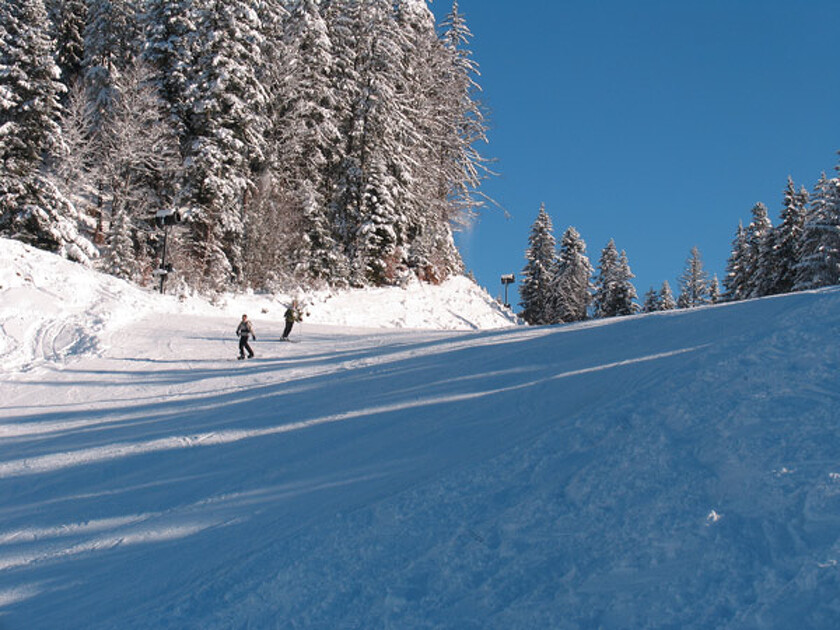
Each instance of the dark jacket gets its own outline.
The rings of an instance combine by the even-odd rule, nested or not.
[[[236,334],[247,339],[250,336],[255,338],[252,324],[251,324],[250,320],[240,322],[236,330]]]

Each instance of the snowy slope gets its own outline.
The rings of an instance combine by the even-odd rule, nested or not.
[[[840,291],[828,290],[716,307],[559,327],[467,331],[364,329],[306,322],[296,333],[300,344],[278,343],[282,322],[258,311],[257,359],[237,363],[232,332],[241,298],[226,312],[157,298],[26,250],[11,255],[26,281],[2,276],[0,295],[6,347],[0,397],[0,629],[51,628],[837,628],[840,621],[840,412]],[[33,305],[69,334],[21,332]],[[51,289],[49,277],[60,277],[73,292]],[[353,299],[339,322],[356,322]],[[392,298],[380,307],[393,314],[399,307]],[[79,345],[63,341],[71,337],[96,340]],[[423,303],[402,312],[424,311]]]
[[[121,328],[147,314],[171,317],[188,314],[227,315],[237,321],[244,311],[255,321],[279,321],[293,297],[306,306],[305,322],[349,326],[466,330],[499,328],[516,325],[514,316],[499,306],[486,292],[464,277],[454,277],[440,286],[430,286],[415,282],[402,289],[375,289],[304,293],[293,295],[218,295],[212,306],[202,299],[158,295],[106,275],[94,273],[61,258],[0,237],[0,368],[10,370],[30,368],[45,361],[58,361],[100,351],[102,334]]]

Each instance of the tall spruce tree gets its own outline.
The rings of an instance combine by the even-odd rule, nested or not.
[[[746,297],[759,297],[764,294],[765,283],[761,272],[769,267],[767,260],[773,247],[769,245],[772,235],[773,226],[768,216],[768,211],[766,205],[760,202],[753,206],[751,211],[752,219],[746,229],[745,236],[747,248],[744,263],[744,268],[746,283]]]
[[[664,311],[673,310],[677,308],[677,304],[674,298],[672,290],[667,280],[662,283],[659,295],[659,310]]]
[[[720,302],[721,298],[721,292],[720,283],[717,274],[713,274],[712,278],[708,286],[708,295],[709,303],[716,304]]]
[[[314,280],[337,281],[345,268],[342,249],[336,241],[334,225],[335,221],[328,211],[336,174],[335,165],[342,160],[343,144],[340,128],[338,95],[335,81],[335,62],[327,25],[316,0],[299,0],[293,8],[286,24],[287,55],[283,69],[285,102],[280,108],[276,122],[279,128],[278,161],[282,166],[281,183],[293,205],[298,208],[303,220],[303,237],[307,246],[308,275]]]
[[[749,296],[749,257],[750,253],[746,230],[744,229],[743,224],[739,222],[735,237],[727,264],[726,275],[724,280],[725,292],[725,299],[733,301],[745,299]]]
[[[52,28],[53,38],[56,43],[56,50],[55,59],[61,71],[61,78],[64,84],[68,89],[81,79],[83,72],[84,50],[84,34],[88,9],[85,0],[49,0],[46,4]]]
[[[197,34],[196,19],[197,15],[193,0],[146,0],[143,16],[144,41],[142,55],[145,62],[154,70],[154,81],[172,126],[179,135],[179,138],[184,138],[192,105],[190,101],[190,87],[191,67],[194,61],[194,51]]]
[[[615,283],[618,271],[619,255],[613,239],[610,240],[600,255],[598,270],[598,275],[595,281],[595,292],[593,298],[594,313],[595,317],[610,317],[615,315],[615,297],[614,293]]]
[[[633,314],[638,308],[634,301],[637,296],[635,288],[632,283],[633,274],[630,270],[626,254],[623,250],[620,255],[615,246],[614,240],[612,238],[602,252],[599,264],[599,273],[595,283],[595,291],[593,303],[595,317],[606,317],[623,316]]]
[[[783,207],[780,217],[781,221],[772,232],[772,250],[766,253],[760,273],[762,277],[763,294],[769,295],[787,293],[793,290],[795,282],[795,269],[798,254],[797,249],[803,233],[808,200],[808,194],[804,189],[797,191],[793,181],[789,176],[787,186],[784,192]]]
[[[558,255],[558,264],[555,280],[555,315],[558,321],[565,322],[581,321],[587,319],[589,306],[592,300],[592,284],[591,280],[593,268],[586,254],[586,245],[574,227],[569,227],[562,237]]]
[[[118,94],[117,83],[123,70],[132,64],[140,45],[136,3],[132,0],[88,0],[87,22],[84,32],[84,77],[89,94],[92,110],[92,122],[96,130],[103,124]]]
[[[703,266],[702,259],[698,248],[695,245],[692,249],[684,271],[680,279],[680,295],[677,302],[678,308],[691,308],[709,303],[708,278]]]
[[[551,219],[546,210],[544,204],[541,204],[537,217],[531,228],[526,256],[527,263],[522,272],[522,280],[520,286],[522,317],[530,325],[542,325],[556,323],[557,317],[555,312],[556,300],[555,296],[557,263],[556,258],[556,240],[553,234],[553,227]]]
[[[196,266],[197,280],[204,286],[215,288],[242,280],[246,196],[252,194],[256,174],[262,170],[266,157],[265,137],[269,126],[266,115],[267,93],[255,70],[261,65],[262,39],[258,15],[245,0],[232,1],[206,0],[197,14],[199,36],[196,42],[196,73],[189,78],[192,107],[187,135],[186,162],[187,189],[184,194],[191,203],[189,246]]]
[[[60,193],[43,168],[51,156],[58,153],[62,144],[60,128],[60,96],[65,89],[59,81],[60,72],[54,60],[55,46],[50,36],[46,10],[41,0],[17,0],[0,4],[0,233],[79,260],[87,260],[93,253],[89,243],[78,234],[78,218],[74,207]]]
[[[805,219],[802,234],[799,242],[795,275],[794,290],[808,290],[840,283],[840,180],[830,179],[823,173],[815,187]]]

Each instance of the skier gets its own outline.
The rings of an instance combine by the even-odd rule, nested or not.
[[[284,331],[282,336],[282,340],[287,341],[295,321],[300,322],[302,319],[302,314],[299,308],[297,300],[293,300],[291,306],[286,311],[284,316],[286,322]]]
[[[245,351],[247,350],[249,359],[254,357],[254,352],[248,343],[249,337],[254,340],[256,340],[251,322],[248,319],[246,314],[243,314],[242,319],[236,330],[236,334],[239,336],[239,360],[245,359]]]

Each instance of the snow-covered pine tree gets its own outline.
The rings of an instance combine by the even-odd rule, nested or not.
[[[602,251],[599,261],[598,274],[595,280],[595,290],[593,298],[594,317],[610,317],[615,315],[614,300],[614,287],[618,269],[619,255],[613,239],[611,239]]]
[[[117,95],[116,83],[122,71],[133,62],[140,46],[136,4],[135,0],[87,0],[87,22],[84,32],[84,76],[92,109],[92,123],[97,131],[105,119]]]
[[[55,153],[61,142],[59,121],[60,111],[59,97],[65,90],[59,81],[60,71],[53,59],[54,43],[50,38],[43,2],[37,0],[17,1],[0,4],[0,152],[5,176],[27,177],[40,167],[48,153]]]
[[[56,43],[56,61],[61,71],[61,78],[64,84],[68,89],[81,79],[83,72],[84,50],[84,32],[87,21],[87,5],[85,0],[48,0],[46,5],[50,20],[53,37]]]
[[[203,0],[198,7],[195,74],[190,77],[189,94],[192,105],[187,132],[185,154],[186,196],[191,206],[188,247],[194,263],[195,282],[207,288],[219,288],[231,282],[242,282],[242,270],[246,196],[252,192],[256,175],[262,171],[266,157],[266,133],[269,127],[266,115],[267,94],[257,72],[262,64],[263,43],[258,14],[247,1]]]
[[[740,221],[732,245],[732,249],[727,264],[726,275],[724,280],[725,290],[725,299],[733,301],[745,299],[749,296],[749,259],[750,253],[746,230]]]
[[[537,217],[531,228],[528,247],[525,255],[527,262],[522,272],[522,279],[519,290],[522,310],[521,317],[530,325],[541,325],[557,323],[557,318],[554,310],[556,302],[554,292],[556,285],[556,240],[553,234],[553,227],[551,219],[546,210],[544,204],[541,204]]]
[[[361,7],[354,25],[357,45],[358,101],[353,106],[349,128],[350,142],[348,155],[350,177],[357,181],[345,183],[346,190],[355,192],[356,197],[344,213],[352,231],[350,253],[353,258],[353,281],[380,285],[394,282],[400,274],[404,260],[408,207],[404,202],[407,197],[406,163],[412,159],[407,148],[419,141],[400,99],[408,98],[402,78],[403,62],[403,42],[394,16],[393,3],[388,0],[361,0]]]
[[[662,283],[659,295],[659,310],[664,311],[673,310],[677,308],[677,304],[674,298],[672,290],[667,280]]]
[[[772,238],[767,238],[772,244],[772,250],[765,253],[759,274],[761,278],[762,294],[767,295],[787,293],[792,290],[795,282],[795,268],[797,261],[797,249],[803,233],[808,200],[807,191],[797,191],[793,180],[789,176],[783,199],[783,207],[780,217],[781,221],[772,231]]]
[[[651,287],[645,294],[644,302],[641,309],[643,313],[648,313],[660,311],[660,298],[659,293],[655,288]]]
[[[443,22],[443,42],[445,55],[441,57],[443,66],[437,76],[441,98],[437,103],[436,119],[444,125],[438,145],[440,163],[444,167],[441,174],[450,187],[447,195],[451,202],[455,213],[450,219],[463,222],[472,218],[476,209],[484,205],[484,199],[476,193],[478,186],[488,175],[487,159],[482,155],[477,147],[487,142],[488,128],[485,111],[479,96],[481,89],[478,83],[479,69],[469,48],[472,34],[460,9],[457,0],[453,0],[451,10]]]
[[[612,238],[602,252],[599,264],[599,272],[595,282],[595,291],[593,303],[595,317],[609,317],[629,315],[635,312],[638,308],[634,301],[637,296],[635,289],[631,281],[634,276],[630,270],[628,261],[624,250],[619,254],[615,246],[614,240]]]
[[[183,138],[186,130],[187,120],[192,109],[189,93],[189,84],[194,55],[194,41],[196,37],[196,13],[193,0],[146,0],[142,18],[144,37],[142,55],[145,62],[154,70],[154,81],[173,128]]]
[[[794,291],[808,290],[840,283],[840,180],[834,178],[829,180],[824,172],[814,189],[806,215],[802,234],[799,242],[795,272]]]
[[[684,271],[680,279],[680,287],[681,291],[677,303],[678,308],[691,308],[709,303],[708,288],[708,280],[707,275],[703,267],[702,259],[698,248],[695,245],[692,249]]]
[[[485,200],[476,191],[488,174],[486,161],[479,152],[479,145],[487,142],[485,114],[477,96],[480,90],[477,79],[480,73],[468,47],[472,36],[456,1],[443,23],[441,39],[436,38],[432,15],[422,0],[399,3],[399,14],[409,37],[405,57],[407,64],[406,80],[413,86],[412,120],[420,130],[422,143],[411,151],[419,156],[412,190],[416,198],[410,220],[409,233],[410,249],[409,264],[420,277],[440,279],[463,270],[463,265],[451,233],[468,225]]]
[[[714,304],[718,304],[721,300],[721,294],[720,283],[717,274],[713,274],[712,280],[709,282],[708,291],[708,295],[709,303]]]
[[[625,250],[622,250],[619,257],[618,274],[616,280],[614,296],[617,316],[624,316],[631,315],[637,312],[639,308],[635,301],[637,298],[637,292],[631,280],[635,277],[631,271]]]
[[[60,71],[54,60],[54,43],[50,36],[46,10],[42,0],[17,0],[0,3],[0,234],[83,261],[95,254],[89,243],[78,234],[78,216],[73,206],[60,193],[43,168],[48,159],[59,151],[61,144],[59,97],[65,89],[59,81]]]
[[[329,213],[329,201],[334,187],[335,165],[341,161],[344,145],[340,129],[339,97],[335,80],[333,49],[326,22],[316,0],[297,0],[286,23],[286,57],[282,66],[283,90],[280,95],[284,102],[279,106],[275,122],[278,130],[278,164],[282,167],[281,183],[289,200],[302,217],[303,237],[309,251],[305,252],[307,276],[316,281],[336,282],[346,266],[334,233],[334,220]]]
[[[442,110],[446,88],[452,88],[445,81],[444,76],[451,76],[452,53],[441,44],[435,29],[434,19],[424,0],[414,0],[396,3],[396,20],[402,36],[404,70],[402,74],[406,95],[403,104],[407,118],[417,134],[417,143],[410,149],[413,160],[405,163],[407,172],[406,183],[407,203],[406,264],[419,278],[432,282],[436,282],[464,268],[452,238],[450,221],[459,219],[453,211],[454,201],[449,199],[449,174],[444,166],[455,167],[455,155],[448,160],[443,159],[443,147],[448,145],[449,118],[458,114],[453,109]]]
[[[565,322],[581,321],[587,319],[588,309],[592,299],[592,285],[591,280],[593,268],[586,254],[586,245],[575,228],[570,226],[563,235],[559,249],[557,270],[555,278],[555,313],[556,321]]]
[[[751,211],[752,219],[746,229],[745,236],[747,246],[744,264],[744,269],[746,284],[746,297],[760,297],[765,287],[765,283],[761,273],[772,265],[766,261],[772,251],[772,246],[768,244],[773,227],[768,215],[767,207],[760,202],[754,205]]]

